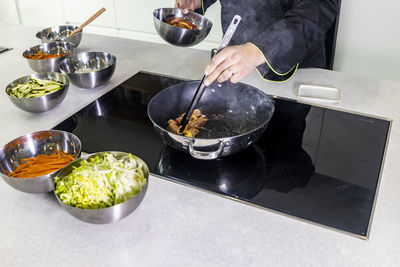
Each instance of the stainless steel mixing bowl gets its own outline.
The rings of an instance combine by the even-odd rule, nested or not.
[[[54,179],[59,172],[59,170],[46,175],[28,178],[16,178],[8,176],[5,172],[12,172],[20,163],[23,158],[35,157],[41,154],[49,155],[58,150],[75,156],[75,159],[79,157],[81,152],[81,141],[74,135],[67,132],[55,130],[49,130],[30,133],[19,137],[6,144],[0,151],[0,175],[6,183],[17,190],[28,193],[45,193],[53,190]]]
[[[116,64],[116,57],[111,54],[103,52],[86,52],[84,53],[80,53],[73,56],[67,58],[60,63],[59,67],[62,73],[68,76],[72,84],[78,87],[90,89],[100,86],[107,82],[112,76],[115,70]]]
[[[6,93],[13,104],[25,111],[30,112],[36,113],[43,112],[47,111],[55,107],[61,103],[64,99],[68,91],[69,85],[69,81],[67,77],[63,74],[55,72],[45,72],[47,73],[34,74],[28,75],[18,79],[9,84],[6,88]],[[17,98],[9,95],[10,89],[16,85],[24,83],[30,80],[31,77],[38,79],[51,80],[62,83],[62,88],[50,94],[38,97],[30,98]]]
[[[160,8],[153,11],[153,19],[154,25],[158,33],[164,40],[173,45],[184,47],[192,46],[198,44],[206,38],[210,31],[212,27],[212,22],[205,17],[197,13],[193,12],[189,12],[188,14],[184,14],[179,8]],[[173,26],[164,21],[169,17],[180,17],[190,21],[198,27],[198,30],[185,29]]]
[[[99,209],[86,209],[73,207],[66,204],[55,194],[56,197],[61,206],[69,213],[76,218],[82,221],[89,223],[98,224],[102,224],[111,223],[119,220],[127,216],[133,212],[139,205],[142,201],[147,191],[148,183],[149,171],[147,166],[144,161],[137,157],[135,158],[142,163],[143,163],[145,176],[147,181],[145,185],[140,192],[124,202],[110,207]],[[100,152],[88,155],[72,162],[64,168],[62,170],[58,176],[61,180],[62,179],[68,176],[72,171],[74,167],[80,166],[82,161],[93,157],[105,155],[103,153],[107,153],[111,154],[118,159],[129,157],[129,154],[124,152],[108,151],[104,152]],[[54,188],[54,192],[57,190]]]
[[[43,44],[34,46],[24,51],[23,56],[27,60],[30,67],[35,71],[39,73],[44,72],[59,72],[59,63],[64,59],[69,56],[73,55],[75,48],[74,44],[69,42],[55,41],[45,43]],[[40,59],[36,60],[27,58],[27,56],[38,52],[43,51],[44,53],[51,54],[59,54],[64,52],[68,52],[68,54],[60,57],[48,59]]]
[[[70,25],[61,25],[63,26],[58,26],[44,29],[36,33],[36,37],[42,42],[40,43],[45,43],[58,40],[59,41],[72,42],[75,46],[75,48],[77,48],[81,41],[82,37],[82,30],[81,30],[71,37],[68,37],[74,30],[78,28],[78,26]]]

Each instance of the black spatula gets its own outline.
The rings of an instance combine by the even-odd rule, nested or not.
[[[197,88],[193,98],[184,115],[182,120],[180,129],[179,133],[183,133],[183,132],[187,125],[194,110],[205,90],[207,88],[203,83],[206,77],[206,75],[204,75],[201,80]],[[217,53],[228,45],[241,19],[240,15],[235,15],[231,22],[231,23],[224,35],[218,48],[216,52]]]

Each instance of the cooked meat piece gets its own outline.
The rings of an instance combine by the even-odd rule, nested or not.
[[[172,120],[172,119],[168,121],[168,129],[173,132],[176,133],[177,133],[179,129],[179,125],[177,124],[176,120]]]
[[[175,26],[177,24],[183,19],[178,17],[174,17],[172,18],[167,19],[167,23]]]
[[[202,115],[200,110],[199,109],[195,109],[192,114],[192,116],[194,116],[198,118],[199,117]]]
[[[205,115],[199,115],[196,120],[190,120],[189,122],[189,126],[190,124],[191,128],[195,128],[199,129],[201,128],[207,123],[208,119]]]
[[[194,137],[198,134],[200,129],[206,124],[208,120],[206,116],[202,114],[200,110],[196,108],[193,112],[186,129],[181,133],[180,132],[181,125],[180,125],[184,115],[183,113],[180,117],[176,118],[178,119],[172,120],[172,119],[168,121],[168,130],[169,130],[174,133],[178,134],[182,134],[188,137]]]
[[[191,22],[183,18],[177,17],[173,17],[171,18],[167,18],[165,21],[169,24],[173,26],[183,28],[185,29],[198,30],[198,27]]]

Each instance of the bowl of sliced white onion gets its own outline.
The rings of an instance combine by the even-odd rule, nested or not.
[[[59,64],[59,68],[62,73],[68,76],[72,84],[78,87],[83,88],[91,89],[102,85],[109,81],[113,74],[115,70],[116,64],[116,57],[110,53],[102,52],[86,52],[84,53],[80,53],[73,56],[69,57],[64,60]]]

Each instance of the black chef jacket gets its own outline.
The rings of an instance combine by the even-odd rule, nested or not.
[[[338,0],[219,0],[221,5],[221,20],[224,33],[233,19],[234,15],[238,15],[242,18],[229,45],[235,45],[249,43],[257,47],[264,56],[266,63],[258,66],[257,70],[264,79],[275,81],[285,81],[293,75],[298,67],[313,67],[326,68],[325,45],[325,35],[335,20],[339,7]],[[204,11],[217,0],[203,0],[201,9],[195,11],[204,14]]]

